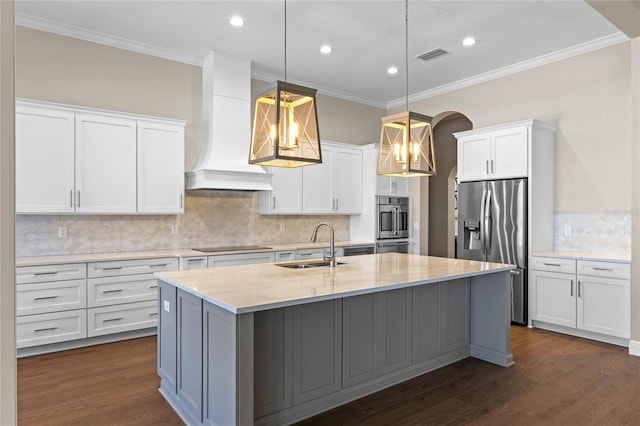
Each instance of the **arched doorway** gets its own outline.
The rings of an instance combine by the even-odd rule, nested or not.
[[[420,222],[421,236],[420,253],[427,255],[455,258],[455,244],[456,224],[455,219],[456,207],[457,145],[457,141],[453,133],[472,129],[472,123],[464,114],[453,111],[448,111],[435,116],[433,122],[434,149],[436,154],[436,175],[426,178],[422,178],[420,199],[422,216]]]

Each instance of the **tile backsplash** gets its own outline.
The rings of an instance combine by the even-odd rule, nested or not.
[[[349,240],[349,216],[267,216],[259,214],[259,193],[250,192],[202,190],[186,192],[185,214],[175,215],[18,215],[16,221],[16,253],[18,257],[67,254],[118,252],[211,246],[296,243],[308,241],[315,225],[324,220],[334,226],[336,240]],[[67,227],[67,238],[58,238],[58,227]],[[328,232],[321,231],[318,235],[318,241],[328,241]],[[178,233],[172,234],[174,228]]]
[[[595,252],[618,254],[631,254],[631,214],[625,213],[606,213],[602,214],[554,214],[554,250],[563,251],[572,251]]]

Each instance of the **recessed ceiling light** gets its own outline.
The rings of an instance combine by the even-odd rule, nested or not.
[[[462,44],[465,46],[471,46],[475,44],[476,42],[475,38],[469,36],[464,39],[463,38]]]
[[[324,54],[328,54],[332,52],[333,48],[329,45],[325,44],[320,47],[320,52]]]
[[[236,27],[240,27],[244,25],[244,21],[242,17],[236,15],[236,16],[231,17],[229,21],[231,25]]]
[[[394,66],[392,66],[387,69],[388,74],[389,74],[393,75],[398,73],[398,68]]]

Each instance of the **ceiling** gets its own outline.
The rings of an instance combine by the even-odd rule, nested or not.
[[[409,92],[412,100],[482,81],[629,39],[584,1],[424,1],[410,0],[408,7],[408,26]],[[22,25],[194,64],[200,64],[205,53],[214,50],[252,59],[252,77],[267,81],[284,78],[284,1],[188,1],[184,0],[104,1],[44,1],[16,0],[16,24]],[[407,93],[405,65],[405,3],[401,1],[332,1],[288,0],[287,5],[287,35],[286,60],[287,80],[318,88],[321,93],[384,108],[404,104]],[[437,47],[450,53],[428,61],[414,58]],[[246,24],[240,28],[232,27],[228,21],[232,15],[242,15]],[[478,42],[472,47],[462,47],[461,40],[472,35]],[[319,52],[319,47],[327,42],[335,49],[328,56]],[[399,67],[399,73],[391,77],[386,70],[391,65]]]

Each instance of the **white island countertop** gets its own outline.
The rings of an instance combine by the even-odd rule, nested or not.
[[[199,297],[234,314],[239,314],[381,291],[512,270],[513,265],[393,253],[386,253],[342,258],[338,261],[348,262],[331,269],[327,266],[300,269],[280,267],[275,264],[257,264],[155,273],[157,278]]]

